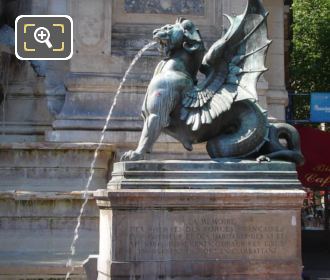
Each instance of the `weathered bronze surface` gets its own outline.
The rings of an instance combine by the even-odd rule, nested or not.
[[[198,29],[192,21],[180,18],[173,25],[166,25],[153,31],[153,37],[159,44],[161,49],[166,56],[158,65],[146,93],[142,111],[145,122],[140,140],[136,150],[126,152],[120,160],[136,160],[143,159],[145,153],[151,152],[152,147],[162,131],[179,140],[187,150],[193,150],[192,144],[203,142],[207,142],[207,150],[211,158],[230,157],[244,158],[255,157],[259,160],[269,160],[269,158],[279,158],[295,162],[300,165],[303,161],[303,157],[300,151],[299,136],[296,130],[288,124],[268,124],[267,114],[257,103],[257,97],[256,85],[259,77],[266,71],[265,64],[266,53],[271,42],[268,38],[266,20],[268,13],[263,7],[259,0],[249,0],[245,12],[241,15],[234,17],[226,16],[230,22],[230,27],[224,36],[214,43],[206,53],[202,38]],[[203,81],[198,82],[197,77],[198,72],[204,73],[205,77]],[[287,148],[280,143],[280,138],[284,138],[287,143]]]

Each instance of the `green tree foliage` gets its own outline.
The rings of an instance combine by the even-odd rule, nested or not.
[[[292,5],[293,13],[293,34],[290,73],[291,71],[291,88],[297,92],[330,91],[330,0],[294,0]]]

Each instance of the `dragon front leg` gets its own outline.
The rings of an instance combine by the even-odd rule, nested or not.
[[[123,155],[120,160],[123,161],[132,161],[145,159],[144,158],[145,153],[150,152],[152,148],[153,145],[159,136],[161,132],[162,128],[161,121],[159,116],[155,114],[150,114],[145,120],[142,132],[138,146],[136,150],[131,150],[123,154]]]

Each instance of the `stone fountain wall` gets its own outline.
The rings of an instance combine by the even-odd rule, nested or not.
[[[83,190],[90,173],[90,163],[94,157],[95,144],[57,143],[37,142],[33,143],[20,143],[0,144],[0,250],[0,279],[46,279],[60,275],[65,275],[66,269],[66,263],[77,219],[83,199]],[[98,244],[98,211],[94,200],[90,200],[86,207],[79,232],[80,238],[74,261],[78,266],[73,276],[79,279],[83,273],[81,267],[81,261],[92,252],[97,252]],[[113,154],[111,145],[105,143],[100,150],[100,154],[95,165],[95,173],[90,186],[90,191],[106,186],[110,176],[109,172],[112,166]]]
[[[30,0],[28,8],[33,14],[70,14],[74,21],[74,55],[69,62],[47,62],[42,67],[47,77],[37,77],[28,62],[12,62],[11,77],[7,92],[7,99],[4,106],[6,115],[0,114],[0,122],[5,124],[0,130],[6,133],[0,138],[0,142],[13,141],[28,141],[73,142],[97,141],[98,135],[90,131],[101,130],[120,80],[136,52],[150,40],[153,29],[169,22],[174,22],[178,15],[190,18],[196,22],[208,47],[217,39],[228,24],[221,14],[237,14],[243,12],[246,0],[228,1],[205,0],[185,1],[156,0],[152,1],[110,0],[58,0],[54,1]],[[158,52],[154,48],[146,53],[133,69],[124,87],[110,125],[106,141],[117,145],[119,150],[134,145],[142,127],[140,111],[143,98],[148,82],[159,59]],[[285,120],[285,106],[287,102],[287,93],[285,87],[284,46],[284,6],[281,1],[263,0],[264,4],[270,12],[268,23],[270,37],[273,41],[267,59],[268,72],[261,78],[258,86],[261,105],[269,111],[270,118],[275,121]],[[160,144],[154,149],[161,154],[168,153],[177,153],[186,158],[184,151],[173,139],[163,137]],[[204,150],[197,147],[197,154]]]
[[[3,70],[4,57],[10,57],[7,84],[0,80],[0,201],[0,279],[28,279],[58,276],[62,278],[66,271],[64,265],[73,235],[75,220],[82,202],[81,193],[86,183],[89,165],[102,127],[120,80],[136,52],[150,40],[153,29],[167,23],[174,22],[177,16],[184,16],[196,22],[208,47],[220,36],[227,23],[221,15],[242,13],[246,0],[198,0],[182,1],[160,0],[25,0],[23,5],[16,9],[17,0],[5,1],[11,7],[4,11],[12,14],[12,18],[21,13],[42,14],[70,14],[74,22],[74,55],[70,61],[40,63],[40,68],[46,77],[39,77],[29,62],[18,61],[14,56],[12,47],[0,42],[0,64]],[[119,99],[106,135],[92,189],[106,188],[114,159],[114,151],[118,154],[136,145],[142,126],[140,110],[148,82],[159,59],[156,49],[150,49],[133,69]],[[269,70],[261,79],[258,86],[261,105],[269,111],[270,118],[275,121],[284,119],[284,108],[287,101],[284,74],[284,30],[283,26],[284,8],[282,1],[263,0],[270,13],[268,20],[270,38],[274,41],[270,47],[267,63]],[[81,239],[76,260],[83,260],[87,255],[98,252],[98,211],[94,201],[90,201],[83,220]],[[206,158],[204,145],[196,145],[194,153],[187,153],[179,143],[167,136],[162,136],[154,148],[153,158]],[[78,279],[83,277],[81,268],[77,268],[74,277]],[[5,101],[3,95],[4,87],[6,91]]]

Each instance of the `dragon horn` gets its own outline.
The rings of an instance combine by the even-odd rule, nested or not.
[[[186,19],[182,17],[178,17],[176,20],[176,23],[180,23]]]

